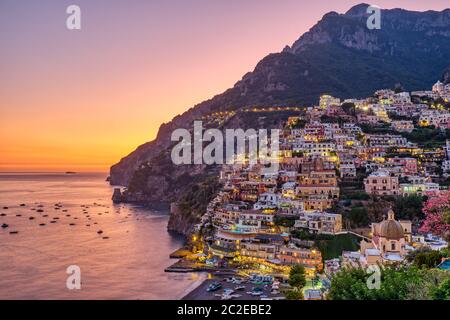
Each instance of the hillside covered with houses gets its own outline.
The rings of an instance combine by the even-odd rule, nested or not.
[[[450,85],[437,82],[429,91],[405,92],[399,88],[380,90],[365,99],[351,99],[341,100],[328,95],[321,96],[319,105],[307,108],[299,107],[293,110],[297,114],[286,118],[281,128],[279,158],[280,170],[275,173],[265,173],[263,164],[250,165],[246,158],[238,162],[221,166],[220,175],[214,183],[219,183],[220,187],[206,207],[189,239],[189,247],[196,255],[185,260],[193,259],[204,268],[216,270],[224,267],[249,272],[260,272],[285,279],[293,266],[303,266],[308,279],[321,279],[318,287],[303,288],[305,296],[325,298],[331,292],[331,297],[340,297],[332,288],[334,277],[351,268],[367,268],[371,266],[410,266],[417,262],[417,255],[435,258],[427,262],[429,268],[448,269],[448,243],[450,235],[450,102]],[[283,112],[283,107],[257,107],[246,110],[258,117]],[[180,203],[172,205],[172,210],[179,210]]]

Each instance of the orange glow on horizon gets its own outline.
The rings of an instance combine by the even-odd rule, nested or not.
[[[334,10],[342,13],[361,1],[345,0],[331,3],[324,0],[313,1],[285,0],[212,1],[208,0],[138,1],[131,5],[126,1],[100,1],[78,0],[77,4],[82,8],[82,30],[68,31],[65,26],[65,6],[57,1],[2,0],[0,14],[0,41],[2,45],[0,64],[0,172],[37,171],[108,171],[109,167],[141,145],[155,138],[160,125],[197,104],[231,87],[247,72],[253,70],[257,62],[271,52],[280,52],[286,45],[294,42],[326,13]],[[385,8],[399,7],[422,11],[430,9],[443,10],[449,4],[443,0],[421,1],[399,0],[380,0],[377,4]]]

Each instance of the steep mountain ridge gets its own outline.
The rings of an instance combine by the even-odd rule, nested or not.
[[[154,201],[174,201],[210,175],[217,172],[217,168],[202,166],[174,166],[170,160],[171,132],[178,128],[192,128],[193,121],[214,112],[225,111],[238,111],[245,107],[257,105],[309,105],[317,103],[320,95],[326,93],[342,98],[370,96],[377,89],[396,86],[399,82],[407,91],[419,90],[428,88],[447,71],[450,64],[450,8],[443,11],[414,12],[401,9],[381,10],[381,30],[369,30],[366,26],[368,4],[359,4],[343,14],[329,12],[314,26],[291,45],[279,53],[270,54],[259,62],[253,71],[248,73],[231,88],[220,94],[191,108],[168,123],[161,125],[156,139],[141,146],[118,163],[111,167],[111,184],[126,185],[130,190],[124,197],[125,201],[149,202]],[[219,126],[221,128],[248,125],[251,121],[238,113]],[[269,127],[278,126],[277,122],[266,121],[257,125]]]

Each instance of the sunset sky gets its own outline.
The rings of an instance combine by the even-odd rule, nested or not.
[[[329,11],[344,12],[361,1],[327,0],[304,1],[300,0],[108,0],[39,0],[0,0],[0,171],[107,171],[109,167],[140,145],[154,138],[161,123],[166,122],[190,107],[229,88],[247,72],[252,70],[260,59],[269,53],[280,51],[286,45],[291,44]],[[389,0],[373,3],[385,8],[400,7],[413,10],[442,10],[449,6],[448,0]],[[72,4],[80,5],[82,12],[82,29],[77,31],[66,30],[66,7]]]

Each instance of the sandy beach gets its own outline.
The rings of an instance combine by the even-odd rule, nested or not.
[[[185,298],[197,290],[205,284],[208,280],[208,273],[202,273],[196,273],[198,276],[199,277],[197,281],[195,281],[184,290],[184,292],[178,296],[177,297],[178,300],[185,300]],[[187,299],[190,300],[195,300],[193,299]]]

